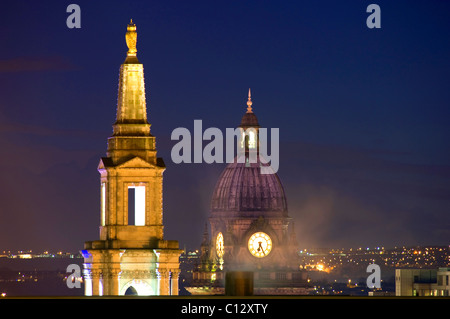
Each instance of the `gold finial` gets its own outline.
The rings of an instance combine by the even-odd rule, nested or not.
[[[251,108],[252,104],[251,97],[251,91],[249,87],[248,97],[247,106],[247,113],[252,113],[252,106]]]
[[[128,51],[127,56],[136,56],[137,51],[136,47],[137,37],[136,27],[131,18],[130,23],[127,27],[126,38],[126,43],[128,47]]]

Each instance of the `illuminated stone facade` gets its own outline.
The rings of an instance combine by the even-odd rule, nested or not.
[[[305,294],[309,291],[305,272],[299,269],[300,264],[295,229],[288,212],[287,203],[283,186],[277,174],[261,174],[261,167],[264,163],[259,152],[259,125],[258,120],[252,109],[250,90],[246,111],[239,127],[249,133],[241,135],[238,145],[245,145],[244,155],[238,155],[233,163],[228,164],[217,181],[211,201],[211,211],[209,219],[209,226],[205,230],[201,247],[201,261],[193,273],[193,283],[186,289],[192,294],[225,294],[225,280],[227,271],[253,271],[254,294],[267,295],[294,295]],[[252,163],[251,151],[256,152],[256,162]],[[245,161],[239,162],[239,156],[245,156]]]
[[[83,250],[85,291],[85,295],[178,295],[179,257],[180,253],[178,241],[163,239],[163,173],[165,169],[163,160],[157,157],[155,137],[150,134],[150,126],[147,119],[143,65],[138,60],[136,54],[136,27],[131,21],[127,29],[126,40],[129,50],[125,61],[120,68],[118,99],[116,121],[113,126],[113,135],[109,138],[106,157],[101,158],[98,168],[100,175],[100,240],[86,242]]]

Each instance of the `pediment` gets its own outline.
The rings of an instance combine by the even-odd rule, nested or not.
[[[99,162],[98,166],[98,170],[101,170],[107,168],[105,167],[109,167],[114,166],[112,162],[112,159],[108,157],[102,157]]]
[[[98,168],[100,170],[105,169],[109,167],[120,168],[146,168],[159,169],[160,167],[151,163],[150,163],[139,157],[134,157],[127,160],[115,166],[111,158],[106,157],[102,157],[99,163]]]
[[[143,159],[139,157],[134,157],[116,166],[118,168],[157,168],[157,166],[148,162]]]

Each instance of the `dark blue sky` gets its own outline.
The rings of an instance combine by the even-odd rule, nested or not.
[[[254,111],[263,127],[280,127],[280,176],[287,192],[290,216],[294,218],[300,247],[349,247],[383,245],[449,244],[450,234],[450,78],[450,3],[445,1],[299,1],[19,1],[3,4],[0,16],[0,145],[2,153],[0,160],[0,249],[58,249],[75,251],[82,249],[84,241],[98,239],[99,209],[99,175],[96,170],[99,159],[106,151],[106,141],[115,119],[119,67],[127,55],[124,36],[130,17],[136,23],[138,32],[138,56],[145,70],[148,115],[159,152],[167,164],[164,182],[164,214],[166,239],[178,239],[182,247],[193,248],[200,243],[212,189],[224,165],[174,164],[170,158],[172,130],[178,127],[192,129],[194,119],[203,119],[203,127],[235,127],[245,111],[247,90],[251,86]],[[81,29],[68,29],[66,8],[71,2],[81,6]],[[381,29],[368,29],[366,8],[371,2],[381,6]]]

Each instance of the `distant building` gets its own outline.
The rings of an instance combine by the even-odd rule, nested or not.
[[[396,269],[395,274],[395,279],[396,287],[395,286],[396,296],[450,296],[450,268],[429,269]]]

